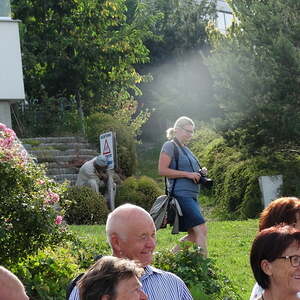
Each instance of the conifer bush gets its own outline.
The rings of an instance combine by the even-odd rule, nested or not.
[[[300,179],[299,171],[300,167],[300,155],[292,152],[288,154],[280,152],[275,152],[271,155],[267,155],[262,152],[255,155],[251,155],[244,149],[239,148],[228,145],[225,140],[212,131],[205,129],[200,129],[195,136],[191,148],[202,164],[208,168],[208,176],[214,180],[213,189],[209,192],[207,204],[213,208],[213,214],[219,219],[244,219],[257,217],[263,208],[261,192],[259,186],[259,177],[264,176],[283,175],[283,185],[280,194],[287,195],[298,196],[300,192],[298,183]],[[208,193],[204,189],[201,193]]]
[[[68,231],[62,222],[63,218],[62,211],[58,210],[59,205],[60,195],[64,191],[64,186],[57,184],[46,176],[44,167],[37,165],[30,157],[21,145],[16,136],[14,131],[0,123],[0,246],[0,260],[3,265],[10,264],[17,260],[30,254],[36,253],[38,249],[59,243],[68,236]]]

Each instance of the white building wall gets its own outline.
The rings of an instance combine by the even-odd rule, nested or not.
[[[2,123],[6,125],[7,127],[12,128],[11,120],[11,116],[10,103],[9,101],[0,100],[0,123]]]
[[[0,20],[0,85],[0,100],[17,100],[24,99],[25,96],[24,91],[23,77],[20,44],[18,22],[11,20]]]
[[[23,78],[21,55],[18,21],[12,20],[8,17],[0,17],[0,123],[5,123],[8,127],[12,128],[11,119],[11,115],[10,104],[19,100],[23,100],[25,98]]]

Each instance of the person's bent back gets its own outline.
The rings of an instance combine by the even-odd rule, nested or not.
[[[145,300],[148,298],[141,289],[141,284],[138,279],[144,272],[143,268],[139,267],[136,263],[132,261],[111,256],[104,256],[93,265],[92,265],[82,278],[79,280],[78,285],[80,296],[80,300],[113,300]]]

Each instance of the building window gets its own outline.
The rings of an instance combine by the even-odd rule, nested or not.
[[[231,24],[233,18],[232,13],[223,11],[217,11],[217,26],[218,28],[221,32],[225,33],[228,28]]]

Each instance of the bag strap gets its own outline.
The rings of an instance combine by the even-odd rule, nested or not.
[[[175,142],[173,141],[172,141],[174,148],[175,167],[175,170],[178,170],[178,164],[179,156],[179,152]],[[167,180],[165,176],[165,194],[169,196],[172,196],[173,194],[176,182],[176,178],[174,179],[171,191],[170,192],[169,194],[167,187]]]
[[[174,141],[180,148],[184,154],[187,158],[189,162],[191,168],[193,172],[197,172],[197,170],[195,171],[192,163],[187,152],[186,151],[181,145],[176,138],[175,136]],[[201,169],[201,167],[200,163],[196,157],[192,154],[193,157],[196,161],[200,169]]]

